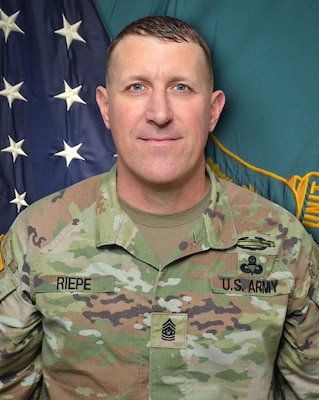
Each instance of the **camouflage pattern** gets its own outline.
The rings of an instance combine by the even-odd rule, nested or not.
[[[212,186],[211,202],[188,237],[183,238],[166,265],[161,266],[147,242],[130,219],[120,208],[116,193],[116,167],[109,173],[89,179],[35,203],[22,213],[1,243],[4,268],[0,273],[0,399],[44,399],[181,400],[217,400],[319,399],[319,312],[318,249],[297,220],[286,211],[253,193],[228,182],[219,181],[209,170]]]

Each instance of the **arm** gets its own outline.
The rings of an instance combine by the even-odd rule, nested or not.
[[[0,273],[0,399],[4,398],[17,399],[36,399],[42,377],[41,366],[41,350],[42,336],[41,317],[35,306],[28,296],[28,283],[20,281],[20,275],[18,266],[11,255],[10,240],[5,239],[2,245],[2,249],[3,269]]]
[[[319,252],[317,246],[313,243],[311,246],[311,255],[307,258],[302,255],[296,264],[293,272],[296,278],[284,329],[281,346],[278,356],[277,365],[275,372],[275,379],[277,382],[277,389],[275,389],[275,399],[280,398],[278,393],[282,392],[283,398],[296,399],[306,399],[310,400],[319,398]]]

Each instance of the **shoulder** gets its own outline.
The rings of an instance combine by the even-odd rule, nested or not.
[[[238,186],[227,181],[221,182],[225,189],[233,212],[233,219],[239,239],[251,235],[257,238],[263,237],[270,238],[276,245],[277,255],[286,266],[293,270],[295,275],[309,272],[313,276],[317,275],[319,271],[319,256],[318,247],[312,237],[306,230],[298,219],[287,210],[273,202],[247,189]],[[307,268],[312,264],[314,272]]]
[[[313,240],[311,236],[302,225],[299,219],[281,206],[250,190],[216,176],[214,172],[207,170],[211,176],[212,184],[217,186],[217,201],[223,204],[227,204],[230,210],[236,230],[238,235],[254,234],[254,233],[270,235],[287,247],[294,243],[299,246],[302,241],[312,246]]]
[[[30,219],[35,213],[38,217],[47,218],[61,217],[72,218],[72,213],[70,209],[70,205],[74,205],[80,212],[93,202],[95,202],[97,195],[101,186],[104,174],[101,175],[93,176],[45,197],[37,201],[23,211],[19,217],[22,221],[26,219]],[[66,215],[70,213],[69,217]]]
[[[16,241],[25,246],[31,237],[36,246],[39,250],[55,238],[63,228],[70,224],[75,224],[78,219],[89,209],[95,210],[95,205],[99,195],[101,186],[103,182],[107,177],[108,173],[91,177],[71,186],[47,196],[37,201],[24,210],[16,219],[9,232],[13,242],[16,237]]]
[[[235,213],[246,219],[259,220],[265,220],[270,225],[282,224],[287,225],[294,225],[303,232],[304,228],[298,219],[286,209],[270,200],[248,189],[224,180],[220,180],[227,194],[231,206]]]

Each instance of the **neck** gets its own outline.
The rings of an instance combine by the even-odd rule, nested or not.
[[[187,184],[178,186],[177,184],[171,185],[167,184],[162,186],[158,185],[153,185],[146,182],[137,182],[130,179],[126,180],[122,179],[120,172],[118,170],[117,185],[117,191],[121,198],[134,207],[148,213],[166,215],[182,211],[193,206],[204,197],[209,187],[209,179],[203,170],[202,177],[187,181]]]

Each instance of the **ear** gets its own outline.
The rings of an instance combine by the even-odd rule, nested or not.
[[[107,89],[101,86],[98,86],[96,90],[96,100],[98,105],[104,122],[107,128],[110,129],[109,115],[109,111],[108,94]]]
[[[226,101],[225,94],[221,90],[217,90],[212,92],[211,97],[211,106],[210,127],[210,132],[212,132],[215,128],[220,116]]]

